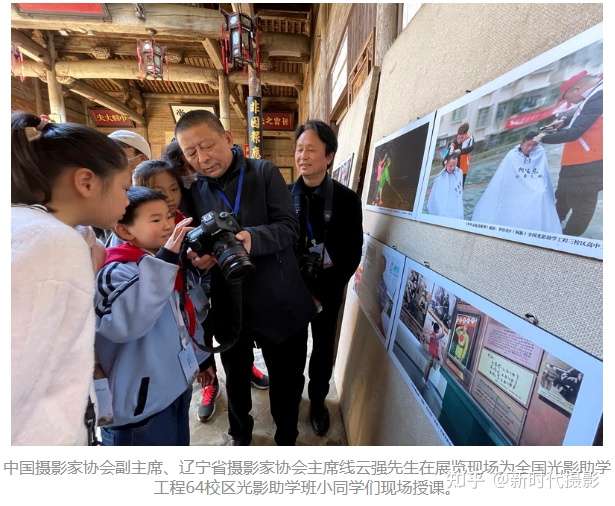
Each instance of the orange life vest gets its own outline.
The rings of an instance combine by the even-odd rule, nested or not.
[[[603,156],[603,117],[602,114],[584,134],[576,140],[566,143],[564,146],[561,163],[564,166],[584,164],[602,160]]]

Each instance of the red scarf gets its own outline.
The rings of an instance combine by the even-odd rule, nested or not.
[[[148,254],[148,252],[140,248],[128,243],[124,243],[117,247],[107,248],[105,261],[103,267],[112,262],[119,262],[124,263],[133,262],[138,263],[142,257]],[[188,323],[187,328],[191,337],[195,336],[196,326],[196,311],[193,303],[188,294],[184,270],[180,268],[175,279],[174,289],[179,295],[183,302],[184,310],[188,318]]]

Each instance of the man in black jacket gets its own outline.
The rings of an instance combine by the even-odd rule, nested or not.
[[[321,121],[312,120],[299,127],[296,133],[295,163],[300,176],[291,188],[294,206],[300,222],[300,235],[298,251],[302,273],[311,293],[321,310],[311,321],[313,347],[309,365],[309,376],[310,420],[316,434],[324,435],[329,427],[329,415],[325,403],[333,366],[338,315],[346,285],[360,263],[363,242],[361,201],[356,193],[331,178],[327,173],[337,149],[337,139],[330,127]]]
[[[298,234],[298,224],[292,208],[291,197],[278,170],[270,161],[245,159],[240,149],[233,145],[231,134],[225,131],[217,117],[207,111],[192,111],[181,117],[176,126],[175,135],[186,159],[200,176],[190,189],[191,203],[196,220],[211,210],[232,212],[243,228],[235,237],[242,242],[256,270],[243,280],[242,324],[239,341],[230,349],[220,354],[226,374],[226,385],[229,408],[229,432],[235,445],[250,445],[252,432],[250,376],[253,359],[252,339],[260,345],[269,375],[271,412],[276,425],[275,442],[280,445],[294,445],[297,435],[298,410],[304,383],[303,371],[305,364],[307,340],[307,323],[315,313],[315,306],[301,278],[293,250]],[[226,282],[212,255],[199,257],[193,252],[188,253],[195,267],[212,270],[212,309],[206,322],[217,336],[233,333],[237,322],[236,314],[232,311],[231,296],[232,283]]]

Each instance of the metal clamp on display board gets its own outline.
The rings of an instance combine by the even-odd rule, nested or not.
[[[526,313],[524,316],[525,319],[533,325],[537,326],[539,325],[539,321],[534,315],[530,313]]]

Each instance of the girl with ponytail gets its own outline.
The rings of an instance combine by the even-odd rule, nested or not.
[[[94,275],[90,251],[80,226],[112,227],[123,215],[128,202],[126,192],[131,182],[126,157],[116,142],[101,133],[82,125],[67,123],[55,124],[32,114],[17,112],[11,116],[11,159],[12,245],[11,309],[12,443],[38,445],[61,444],[87,444],[84,416],[94,365]]]

